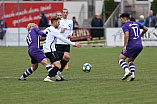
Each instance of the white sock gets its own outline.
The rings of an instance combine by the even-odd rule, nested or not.
[[[19,78],[22,80],[24,79],[23,75]]]
[[[125,73],[129,73],[130,71],[127,67],[125,70]]]
[[[133,71],[131,77],[135,77],[135,75]]]
[[[57,75],[61,75],[61,71],[56,72],[59,74]]]

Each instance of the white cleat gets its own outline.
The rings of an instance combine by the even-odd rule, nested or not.
[[[42,81],[47,82],[56,82],[51,80],[51,79],[46,78]]]
[[[130,76],[130,78],[126,81],[134,81],[135,77]]]
[[[123,80],[127,79],[131,74],[132,76],[132,73],[130,71],[129,73],[125,73],[122,79]]]
[[[55,75],[55,79],[60,80],[61,80],[61,77],[59,75]]]

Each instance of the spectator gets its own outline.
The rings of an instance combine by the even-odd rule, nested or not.
[[[130,14],[130,21],[132,21],[136,22],[135,18],[132,16],[132,13],[128,13]]]
[[[154,11],[150,10],[149,15],[146,19],[146,27],[155,27],[156,22],[156,18],[153,14],[153,12]]]
[[[76,17],[74,17],[72,18],[73,24],[73,29],[79,28],[79,25],[77,21],[76,22]]]
[[[115,27],[122,27],[122,22],[120,18],[120,15],[122,14],[119,13],[117,21],[115,23]]]
[[[137,22],[142,25],[145,26],[145,22],[144,17],[143,15],[140,15],[140,17],[138,21]]]
[[[43,28],[46,27],[44,28],[48,27],[48,21],[46,17],[44,12],[41,12],[40,14],[41,18],[39,24],[39,28]]]
[[[2,19],[0,19],[0,39],[3,40],[4,34],[5,36],[7,26],[5,21]]]
[[[94,27],[103,27],[103,22],[101,18],[100,19],[100,14],[96,14],[95,16],[96,17],[92,19],[91,26]],[[100,37],[103,36],[103,29],[99,28],[95,28],[97,29],[93,28],[91,29],[91,33],[92,35],[91,40],[93,40],[93,37],[99,37],[99,41],[100,39]]]
[[[96,14],[95,18],[92,19],[91,26],[94,27],[103,27],[103,22],[101,18],[100,19],[100,14]]]

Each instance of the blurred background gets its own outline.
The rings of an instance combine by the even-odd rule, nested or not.
[[[116,46],[123,46],[123,33],[121,28],[123,24],[121,22],[118,18],[120,14],[125,12],[129,13],[133,21],[137,22],[141,21],[146,23],[146,18],[150,16],[150,11],[153,11],[153,16],[157,17],[157,0],[0,0],[0,24],[1,22],[0,29],[0,46],[27,46],[25,39],[27,32],[26,28],[28,23],[32,22],[38,24],[41,18],[41,12],[43,12],[47,19],[50,26],[50,18],[55,15],[58,11],[59,13],[63,8],[67,8],[69,12],[68,18],[78,23],[77,27],[74,26],[73,35],[71,40],[79,42],[85,46],[99,46],[103,47]],[[142,38],[144,46],[157,46],[156,40],[157,38],[157,34],[155,26],[149,26],[149,30],[147,34]],[[47,27],[38,27],[44,29]]]

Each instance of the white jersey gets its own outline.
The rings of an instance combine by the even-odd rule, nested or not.
[[[68,44],[73,45],[75,45],[75,42],[72,42],[66,39],[61,35],[59,31],[52,26],[51,26],[47,28],[43,31],[47,36],[46,39],[43,45],[43,49],[44,53],[56,51],[55,45],[57,41],[57,39],[59,39],[63,41]]]
[[[60,34],[62,35],[62,36],[67,39],[70,40],[68,37],[71,33],[72,36],[73,30],[73,21],[71,20],[61,18],[63,19],[60,20],[60,24],[58,28],[60,30],[61,30],[65,28],[65,32]],[[58,39],[57,40],[57,44],[68,44]]]

